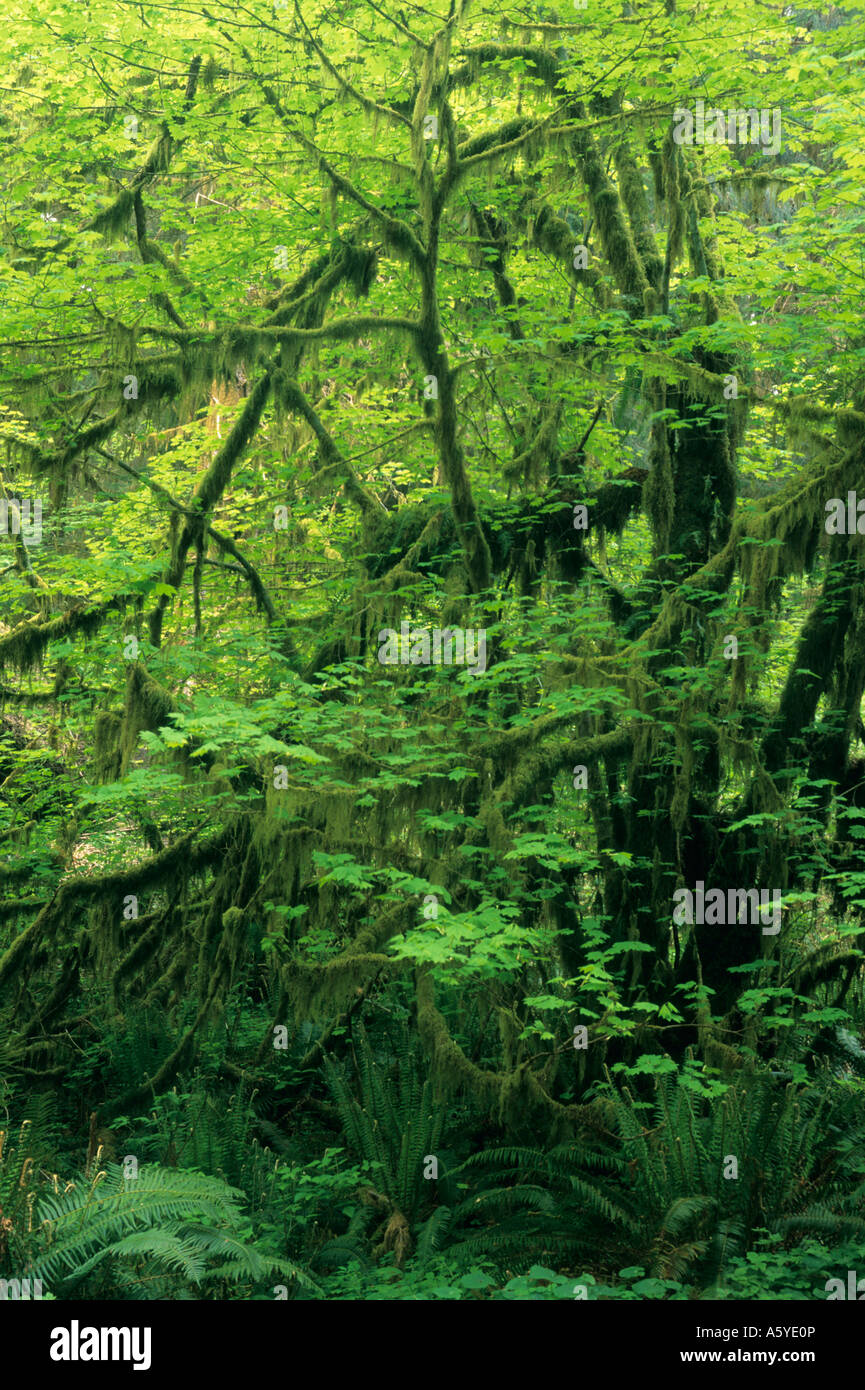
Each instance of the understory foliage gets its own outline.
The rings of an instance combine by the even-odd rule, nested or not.
[[[854,4],[712,8],[677,0],[509,5],[300,0],[172,7],[34,0],[0,34],[8,79],[0,101],[0,1279],[42,1278],[56,1298],[815,1298],[865,1250],[865,876],[860,861],[865,815],[865,356],[861,248],[863,213],[862,16]],[[682,136],[697,101],[731,116],[723,139]],[[709,893],[746,910],[709,915]]]

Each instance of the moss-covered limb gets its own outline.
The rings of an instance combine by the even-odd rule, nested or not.
[[[533,388],[535,383],[531,380],[526,384],[530,403],[514,426],[513,437],[514,456],[503,465],[502,476],[510,489],[513,485],[536,487],[546,481],[548,475],[554,475],[559,456],[558,437],[563,411],[562,400],[541,398],[538,404],[538,395]]]
[[[138,393],[136,398],[124,400],[120,406],[88,427],[79,429],[66,444],[51,453],[17,440],[10,441],[13,447],[21,450],[38,474],[49,473],[55,476],[62,476],[74,460],[84,453],[101,445],[117,430],[128,416],[133,415],[151,405],[167,399],[174,400],[181,390],[180,368],[182,359],[179,353],[140,359],[135,365]]]
[[[125,775],[137,748],[142,731],[156,731],[169,723],[170,716],[177,706],[169,692],[156,682],[141,662],[134,662],[128,667],[123,719],[119,735],[120,766],[119,776]]]
[[[198,934],[197,962],[199,999],[206,1000],[213,978],[216,958],[227,935],[233,931],[239,903],[247,903],[253,893],[260,863],[258,848],[253,841],[249,820],[245,817],[229,845],[221,871],[213,885],[207,911]]]
[[[451,183],[458,166],[457,141],[457,133],[455,117],[450,103],[443,97],[440,107],[444,137],[447,154],[448,184]]]
[[[224,562],[206,561],[204,551],[204,546],[200,539],[196,541],[194,562],[192,572],[193,618],[193,636],[196,641],[200,640],[202,633],[202,606],[201,601],[204,563],[211,564],[223,569],[230,569],[237,573],[242,573],[237,566],[228,566]]]
[[[496,131],[483,134],[458,147],[459,162],[448,180],[447,192],[479,166],[518,154],[522,151],[529,155],[535,145],[542,145],[550,136],[555,115],[551,114],[538,121],[528,121],[522,118],[506,123]]]
[[[230,555],[236,560],[241,572],[247,580],[260,610],[266,614],[269,623],[277,622],[276,609],[270,594],[256,569],[231,538],[218,531],[211,525],[207,525],[205,534],[215,541],[221,550]],[[127,473],[166,501],[180,515],[193,519],[197,514],[177,499],[161,484],[134,469],[103,449],[97,451],[112,464]],[[291,640],[287,638],[288,646],[285,654],[294,662],[297,658],[297,653]]]
[[[101,783],[114,782],[121,774],[122,755],[121,750],[121,740],[124,718],[123,707],[108,709],[99,709],[95,715],[93,727],[93,742],[91,766],[94,779]]]
[[[497,296],[502,307],[508,314],[508,327],[514,341],[524,340],[524,334],[518,320],[512,312],[517,302],[516,294],[506,272],[504,256],[507,246],[507,241],[500,226],[495,226],[492,215],[469,201],[471,215],[481,250],[489,253],[483,257],[484,263],[492,274]]]
[[[391,592],[404,583],[411,582],[409,575],[418,574],[417,561],[440,539],[444,514],[440,508],[434,511],[415,541],[392,566],[381,577],[381,584],[385,592]]]
[[[114,433],[120,425],[126,412],[124,407],[119,407],[84,430],[78,431],[67,444],[53,453],[34,448],[28,452],[30,461],[38,473],[57,472],[63,473],[72,461],[87,450],[100,444]]]
[[[861,552],[854,537],[834,537],[821,594],[803,626],[781,695],[758,750],[750,750],[752,775],[734,817],[739,820],[754,814],[777,814],[783,807],[799,766],[810,756],[809,773],[837,778],[860,709],[828,708],[815,731],[814,722],[821,697],[831,689],[833,675],[849,658],[852,678],[841,696],[853,702],[863,689]],[[784,888],[802,864],[808,877],[814,872],[811,850],[790,837],[789,828],[780,820],[776,826],[770,821],[756,845],[751,828],[745,826],[724,836],[716,856],[715,882],[765,884]],[[745,927],[729,930],[703,954],[705,980],[716,992],[721,1009],[731,1006],[736,994],[726,968],[750,958],[754,940]],[[816,812],[808,796],[807,818],[813,820]],[[825,821],[825,810],[817,807],[816,815]]]
[[[733,580],[738,562],[749,585],[747,603],[760,607],[758,588],[750,581],[756,554],[766,553],[773,568],[763,569],[762,576],[780,573],[803,573],[808,554],[807,534],[819,535],[825,518],[824,503],[827,497],[845,495],[861,476],[861,450],[853,449],[840,459],[817,460],[773,494],[761,500],[750,512],[736,515],[725,543],[701,566],[665,594],[658,613],[649,626],[619,655],[623,662],[632,663],[649,650],[674,650],[687,611],[702,614],[712,609]],[[791,547],[793,533],[799,534],[799,544]]]
[[[384,239],[395,254],[405,256],[417,267],[422,264],[426,251],[420,239],[406,222],[379,209],[363,195],[356,185],[339,173],[312,143],[296,131],[295,136],[317,159],[320,167],[327,175],[336,190],[362,207],[381,228]]]
[[[167,1088],[184,1065],[194,1054],[195,1038],[207,1018],[209,1011],[209,1001],[200,1007],[195,1019],[174,1050],[165,1060],[152,1077],[148,1077],[139,1085],[129,1089],[117,1099],[110,1102],[100,1110],[100,1118],[106,1118],[133,1110],[154,1099]]]
[[[409,923],[405,904],[400,903],[382,912],[372,921],[360,929],[346,947],[343,955],[347,958],[356,955],[364,955],[381,952],[384,946],[397,932],[406,930]]]
[[[825,692],[842,653],[846,632],[856,615],[861,598],[861,559],[854,540],[846,536],[836,536],[831,547],[821,594],[803,626],[774,718],[761,747],[761,762],[766,771],[776,779],[788,763],[802,752],[806,731],[813,722],[821,695]]]
[[[135,601],[135,595],[121,594],[98,605],[88,606],[82,604],[72,608],[66,613],[47,620],[33,619],[19,625],[0,640],[0,669],[10,664],[21,672],[40,668],[48,645],[52,642],[81,634],[87,636],[95,632],[111,614],[123,611],[128,604]]]
[[[628,215],[636,249],[641,258],[649,280],[656,290],[660,290],[664,271],[664,262],[659,253],[650,220],[641,171],[629,143],[623,140],[615,149],[614,158],[620,192]]]
[[[323,422],[295,380],[281,382],[280,395],[285,405],[304,419],[312,430],[317,440],[319,455],[324,465],[336,465],[343,476],[346,494],[359,509],[364,517],[369,519],[381,514],[386,514],[386,510],[380,500],[363,485],[349,462],[344,458]]]
[[[46,935],[49,927],[56,930],[57,923],[58,907],[64,896],[61,889],[41,910],[34,920],[11,944],[0,958],[0,990],[26,966],[29,960],[42,945],[42,937]]]
[[[500,156],[506,148],[511,148],[513,142],[539,129],[538,124],[524,117],[517,117],[484,131],[477,135],[463,141],[457,146],[456,153],[461,170],[465,161]]]
[[[699,566],[728,534],[736,501],[735,449],[737,432],[734,420],[728,416],[719,422],[700,408],[689,411],[677,402],[675,407],[686,422],[684,427],[672,433],[670,449],[674,490],[674,503],[670,542],[672,550],[685,557],[676,564],[680,573]]]
[[[620,114],[589,120],[583,103],[571,101],[568,106],[569,125],[553,134],[570,133],[595,217],[598,223],[605,252],[622,293],[634,297],[633,312],[640,315],[649,305],[646,296],[650,281],[626,220],[619,195],[608,179],[592,136],[592,130],[621,119]],[[529,129],[525,121],[513,122],[496,132],[488,132],[458,147],[462,173],[476,162],[508,152],[550,127],[552,118]],[[557,85],[562,69],[557,59],[547,50],[492,44],[474,47],[471,63],[452,76],[453,85],[474,79],[478,64],[493,61],[503,56],[523,56],[536,63],[540,76],[551,89]],[[632,194],[635,190],[625,156],[623,164],[626,185]],[[654,245],[643,234],[648,222],[647,218],[639,223],[646,249],[650,251]],[[652,265],[657,259],[656,247],[652,254]]]
[[[23,858],[20,862],[6,865],[0,865],[0,887],[31,879],[34,872],[34,864],[31,858]],[[57,870],[62,869],[63,862],[60,856],[56,855],[53,859],[54,866]]]
[[[162,498],[179,514],[188,517],[194,517],[196,513],[173,496],[162,484],[133,468],[102,447],[97,447],[96,452],[114,467],[118,468],[146,487],[156,495]]]
[[[270,623],[277,622],[277,614],[273,600],[260,575],[256,569],[231,538],[218,531],[213,526],[208,526],[206,534],[214,540],[221,550],[233,557],[249,584],[258,606],[266,615]],[[297,654],[293,650],[289,654],[291,659]]]
[[[348,1025],[353,1017],[362,1007],[379,976],[375,974],[370,981],[356,989],[345,1011],[335,1016],[293,1069],[293,1078],[286,1087],[280,1084],[280,1094],[283,1101],[293,1093],[308,1090],[311,1074],[320,1068],[329,1048],[334,1049],[341,1039],[350,1039]],[[287,994],[281,987],[279,1002],[269,1029],[265,1031],[255,1055],[254,1065],[259,1068],[271,1054],[273,1047],[273,1029],[284,1022],[289,1002]],[[225,1060],[221,1065],[225,1072],[235,1080],[241,1080],[261,1093],[267,1094],[273,1087],[273,1082],[245,1070]]]
[[[788,422],[791,433],[795,433],[798,425],[807,422],[836,424],[839,442],[850,445],[857,439],[861,439],[865,430],[865,413],[851,408],[825,406],[805,396],[800,395],[788,398],[764,397],[759,398],[781,414]]]
[[[329,58],[308,27],[299,6],[295,0],[295,14],[307,37],[308,41],[324,66],[338,84],[341,90],[360,106],[367,115],[379,115],[399,128],[410,127],[410,122],[399,112],[388,106],[368,98],[343,76]],[[244,56],[251,62],[247,49],[243,49]]]
[[[682,183],[684,175],[684,163],[680,146],[673,139],[673,124],[671,120],[661,148],[661,168],[667,212],[667,239],[662,281],[662,314],[669,314],[669,291],[671,274],[680,259],[684,244],[686,214]]]
[[[564,262],[568,277],[576,287],[588,286],[595,300],[601,307],[605,307],[600,274],[594,267],[576,268],[574,264],[574,253],[578,240],[566,221],[557,216],[549,204],[543,202],[535,208],[531,229],[532,240],[536,246],[546,254]]]
[[[48,900],[42,897],[32,897],[28,898],[20,898],[0,903],[0,922],[21,916],[28,915],[34,910],[44,906]]]
[[[138,973],[161,949],[163,942],[168,942],[176,935],[182,919],[176,911],[177,894],[165,912],[155,912],[138,919],[135,925],[139,930],[137,940],[118,961],[111,978],[111,986],[116,1005],[119,1001],[123,987],[130,978]]]
[[[426,373],[434,377],[438,385],[437,409],[434,418],[434,431],[445,480],[451,494],[451,508],[458,538],[464,554],[469,588],[474,594],[486,591],[490,584],[492,565],[490,552],[477,511],[459,437],[456,401],[456,377],[450,366],[439,312],[436,279],[440,209],[436,209],[430,224],[430,251],[423,263],[421,275],[421,306],[418,331],[418,351]]]
[[[748,515],[740,531],[755,543],[741,547],[739,563],[745,586],[744,603],[751,626],[759,632],[762,615],[767,613],[782,582],[790,575],[802,575],[811,568],[824,531],[826,498],[843,496],[861,480],[862,454],[861,443],[840,457],[836,449],[827,461],[822,457],[805,469]]]
[[[389,13],[373,0],[368,0],[369,7],[377,13],[381,19],[401,33],[420,51],[424,51],[427,46],[426,40],[412,32],[404,18],[402,20]],[[407,103],[398,103],[403,106]]]
[[[272,87],[258,75],[249,53],[241,43],[240,47],[267,102],[291,138],[313,157],[316,164],[327,176],[338,191],[364,209],[381,227],[385,238],[394,250],[406,255],[418,266],[422,264],[426,254],[424,246],[408,223],[385,212],[369,200],[353,183],[338,172],[315,143],[306,136],[292,121]],[[394,113],[402,124],[410,125],[406,118]],[[233,36],[227,35],[235,43]]]
[[[697,361],[680,358],[658,351],[652,350],[641,354],[640,365],[652,370],[652,374],[668,382],[680,382],[686,386],[688,397],[696,401],[706,401],[722,405],[727,399],[724,393],[729,384],[724,372],[707,369]],[[753,398],[746,383],[737,383],[738,397],[747,403]]]
[[[326,1014],[345,1009],[360,990],[365,991],[370,984],[370,979],[383,972],[389,976],[404,969],[406,963],[383,954],[383,948],[398,932],[406,930],[410,919],[406,904],[400,903],[387,909],[358,931],[341,953],[327,962],[313,963],[298,959],[286,962],[281,971],[280,987],[301,1014]]]
[[[270,315],[266,322],[268,326],[276,326],[283,321],[282,315],[286,312],[292,312],[299,306],[316,297],[316,286],[320,279],[332,263],[332,253],[327,251],[315,258],[291,283],[282,285],[276,292],[265,299],[264,304]]]
[[[780,986],[791,988],[798,996],[813,997],[817,985],[838,981],[839,988],[830,1005],[840,1007],[855,975],[861,971],[861,950],[852,951],[843,949],[838,943],[832,942],[818,948],[785,977],[779,981]],[[845,977],[839,981],[839,976]]]
[[[185,571],[188,551],[204,529],[207,516],[220,499],[230,479],[233,467],[254,436],[259,426],[272,385],[272,375],[269,369],[263,375],[250,394],[238,419],[195,490],[193,503],[198,516],[186,519],[175,542],[172,557],[166,569],[163,582],[176,591],[180,586]],[[169,598],[163,592],[149,618],[150,639],[153,645],[158,647],[161,642],[163,615]]]
[[[492,1108],[498,1100],[501,1093],[502,1078],[498,1073],[482,1069],[472,1062],[452,1039],[443,1016],[436,1007],[433,979],[428,967],[416,971],[417,1019],[419,1037],[432,1063],[437,1078],[447,1090],[453,1091],[464,1088],[479,1100]]]
[[[390,976],[404,972],[408,967],[406,962],[378,953],[370,952],[339,956],[328,962],[314,964],[296,960],[283,967],[281,981],[299,1017],[308,1018],[333,1015],[334,1009],[344,1010],[352,996],[369,982],[370,976]]]
[[[862,731],[861,708],[865,684],[865,606],[860,602],[844,636],[843,654],[830,682],[827,701],[814,733],[808,740],[808,779],[799,790],[798,805],[810,819],[827,826],[833,804],[837,805],[836,834],[830,857],[846,856],[842,846],[847,838],[844,827],[845,787],[850,776],[850,748]]]
[[[332,1047],[340,1037],[347,1034],[347,1026],[353,1017],[361,1008],[380,976],[376,974],[364,984],[357,988],[345,1011],[336,1016],[326,1027],[319,1038],[305,1054],[298,1065],[298,1087],[308,1084],[305,1075],[319,1067],[324,1060],[328,1047]]]
[[[109,205],[81,225],[77,232],[62,238],[35,253],[39,260],[59,254],[70,246],[77,236],[93,231],[109,236],[115,236],[122,230],[133,211],[135,194],[150,182],[155,176],[168,168],[173,157],[185,142],[185,137],[174,138],[165,121],[128,187],[122,189]],[[175,119],[175,126],[180,126],[193,103],[196,95],[201,66],[201,55],[195,55],[190,63],[182,111]]]
[[[24,581],[34,592],[46,598],[50,598],[50,589],[34,570],[21,523],[20,512],[16,500],[9,497],[2,472],[0,472],[0,495],[6,502],[12,522],[12,528],[16,556],[14,566],[21,574]],[[41,606],[44,615],[48,605],[44,603]]]
[[[63,963],[60,976],[46,998],[40,1005],[33,1018],[22,1028],[22,1036],[28,1040],[38,1033],[43,1033],[52,1020],[56,1017],[67,1001],[78,989],[81,965],[81,953],[77,944],[67,955]]]
[[[483,751],[484,758],[490,758],[496,767],[513,768],[515,759],[520,760],[526,755],[533,759],[535,748],[552,734],[575,721],[574,711],[544,716],[528,725],[511,730],[485,743]],[[589,763],[627,748],[636,731],[636,726],[627,725],[600,735],[569,741],[564,745],[574,754],[574,761]]]
[[[522,59],[533,66],[540,80],[550,87],[555,85],[561,73],[561,66],[552,49],[523,44],[490,43],[465,46],[461,51],[464,63],[449,74],[449,88],[454,89],[473,85],[476,81],[480,67],[515,59]]]
[[[456,398],[453,377],[448,365],[443,339],[439,333],[439,348],[428,355],[425,363],[432,375],[437,367],[439,375],[438,412],[436,418],[436,435],[446,483],[450,489],[452,509],[457,532],[464,553],[470,590],[478,595],[490,587],[492,565],[489,547],[477,513],[462,449],[458,441]]]
[[[349,341],[375,331],[402,332],[415,339],[420,329],[416,321],[402,316],[356,314],[330,320],[316,327],[304,328],[282,325],[237,325],[231,329],[210,331],[201,329],[187,330],[171,329],[153,325],[142,326],[141,333],[168,340],[189,351],[218,349],[226,361],[244,355],[253,356],[281,344],[296,345],[328,341]]]
[[[146,215],[140,188],[134,195],[133,205],[137,243],[143,264],[158,263],[184,291],[191,294],[195,293],[195,288],[190,280],[180,268],[162,249],[158,244],[147,236]],[[163,307],[177,327],[185,330],[187,326],[166,294],[154,296],[154,302]],[[205,295],[199,294],[204,307],[209,309],[209,303]]]
[[[567,577],[578,578],[587,566],[582,534],[573,528],[573,505],[577,502],[587,507],[589,530],[619,535],[643,501],[644,470],[630,469],[600,485],[594,494],[577,487],[576,476],[555,476],[547,494],[488,506],[478,515],[490,556],[491,574],[510,576],[517,570],[530,546],[538,563],[553,554]],[[400,564],[442,575],[453,565],[457,536],[453,517],[442,517],[440,506],[423,504],[404,506],[380,516],[366,540],[368,555],[365,564],[372,579],[395,573]],[[563,469],[576,466],[577,453],[560,458],[557,465]],[[599,572],[600,582],[614,588]]]
[[[264,302],[270,313],[264,327],[286,326],[293,322],[296,327],[315,328],[322,325],[326,308],[334,291],[342,281],[348,281],[358,298],[366,298],[375,280],[381,246],[360,246],[352,239],[345,239],[318,257],[290,284],[286,285]],[[290,375],[297,370],[299,359],[293,366],[283,360],[280,364]]]
[[[483,1069],[472,1062],[451,1036],[444,1018],[436,1006],[433,978],[428,966],[416,970],[417,1023],[419,1037],[431,1061],[434,1075],[446,1094],[464,1090],[485,1106],[498,1122],[519,1126],[541,1125],[559,1139],[573,1133],[574,1129],[598,1129],[602,1127],[601,1117],[593,1106],[564,1105],[551,1097],[527,1061],[512,1071],[501,1073]]]
[[[197,831],[190,831],[162,853],[132,868],[86,878],[74,878],[65,880],[31,923],[10,945],[0,959],[0,989],[4,988],[27,964],[30,957],[65,924],[78,905],[114,896],[119,901],[128,890],[138,892],[161,884],[170,879],[189,877],[218,862],[231,832],[223,829],[206,839],[196,844]]]
[[[186,940],[181,950],[171,957],[167,966],[139,1001],[143,1010],[167,1006],[171,999],[177,1002],[184,998],[188,991],[189,980],[193,964],[191,944]]]
[[[452,565],[457,553],[456,531],[450,510],[423,502],[416,505],[409,503],[379,514],[364,540],[367,550],[364,562],[367,573],[374,580],[393,573],[402,562],[416,569],[428,568],[434,573],[442,573]]]
[[[322,326],[326,309],[334,292],[341,283],[348,282],[358,299],[368,297],[376,276],[381,247],[358,245],[354,240],[346,239],[317,260],[290,286],[286,287],[267,304],[272,310],[265,327],[293,326],[312,330]],[[297,373],[299,358],[293,365],[283,360],[281,364],[289,375]],[[303,344],[294,344],[298,351]]]
[[[248,916],[254,893],[254,883],[260,867],[254,845],[250,842],[241,872],[240,883],[235,890],[235,902],[245,904],[230,906],[222,915],[218,947],[207,972],[206,991],[202,1006],[205,1016],[216,1015],[221,1012],[229,995],[243,956]]]
[[[349,650],[350,634],[346,625],[341,635],[334,638],[329,638],[319,645],[303,669],[302,678],[304,683],[311,683],[317,675],[329,667],[340,664],[344,661],[357,654]]]
[[[628,301],[631,317],[641,317],[655,306],[656,296],[634,241],[620,195],[606,174],[602,158],[590,129],[578,128],[572,135],[573,146],[594,217],[597,223],[602,246],[618,288]],[[582,102],[574,102],[568,107],[578,120],[585,121],[586,111]]]
[[[845,746],[845,757],[850,744],[857,737],[861,738],[865,730],[861,718],[861,706],[865,681],[865,605],[859,603],[854,621],[848,629],[846,636],[843,663],[833,682],[833,711],[831,717],[837,719]]]
[[[706,235],[698,232],[701,250],[708,274],[714,283],[714,291],[724,312],[737,318],[741,317],[737,303],[724,289],[723,266],[718,243],[714,200],[708,184],[703,177],[704,159],[698,148],[683,149],[682,186],[690,201],[690,205],[707,224]]]
[[[585,498],[590,527],[600,528],[611,534],[620,534],[630,518],[642,505],[646,473],[640,469],[629,469],[600,485],[595,493]],[[584,500],[572,495],[567,499],[571,502]]]
[[[498,787],[495,794],[495,804],[513,810],[536,801],[539,793],[548,789],[556,776],[582,763],[590,768],[603,759],[628,756],[633,750],[638,733],[636,726],[625,726],[593,737],[562,739],[539,745],[523,752],[515,765]]]
[[[704,243],[699,224],[699,207],[697,197],[691,196],[688,201],[687,216],[687,237],[692,274],[701,278],[715,280],[712,270],[715,264],[709,249]],[[719,293],[714,289],[703,291],[703,299],[706,325],[710,326],[717,322],[721,315],[722,305],[726,312],[731,306],[727,296]]]

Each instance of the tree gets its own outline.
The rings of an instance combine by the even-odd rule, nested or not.
[[[440,1084],[468,1092],[504,1125],[559,1136],[602,1123],[589,1091],[611,1065],[639,1075],[698,1056],[701,1080],[834,1022],[860,963],[861,897],[849,846],[858,828],[856,744],[865,669],[859,529],[828,534],[864,477],[857,16],[844,7],[809,25],[777,6],[754,37],[749,7],[735,4],[722,31],[701,6],[471,7],[200,5],[155,21],[147,6],[39,4],[2,41],[26,54],[5,97],[3,380],[10,555],[0,658],[8,671],[4,776],[8,944],[0,960],[0,998],[17,1020],[5,1061],[20,1077],[56,1078],[94,1008],[115,1022],[144,1001],[178,1020],[171,1050],[103,1108],[121,1114],[171,1085],[240,988],[269,1016],[226,1060],[254,1075],[272,1058],[274,1030],[312,1015],[326,1025],[298,1066],[302,1077],[383,990],[409,1012]],[[40,497],[42,537],[26,524],[23,499]],[[782,903],[781,924],[754,909],[760,893]],[[475,1042],[460,1034],[459,1009],[471,1009]]]

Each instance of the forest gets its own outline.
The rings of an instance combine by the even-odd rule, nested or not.
[[[300,0],[33,0],[3,17],[0,137],[0,1297],[95,1301],[741,1301],[857,1299],[865,1250],[865,11],[856,0],[810,8],[767,0]]]

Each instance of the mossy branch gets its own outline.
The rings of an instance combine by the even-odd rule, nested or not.
[[[343,476],[346,494],[358,507],[363,515],[369,518],[386,512],[384,506],[374,494],[364,487],[350,463],[344,458],[320,417],[302,391],[296,380],[289,380],[281,384],[281,396],[287,407],[301,416],[311,428],[317,440],[319,455],[324,465],[336,465]]]
[[[21,624],[10,633],[0,639],[0,670],[9,663],[21,672],[40,668],[49,643],[78,635],[92,635],[110,614],[121,611],[136,599],[135,595],[121,594],[97,605],[88,606],[83,604],[72,608],[65,614],[46,620],[34,619]]]
[[[208,839],[196,844],[197,831],[188,832],[162,853],[133,868],[85,878],[74,878],[64,881],[36,918],[11,944],[0,958],[0,990],[33,958],[36,948],[55,935],[57,930],[69,921],[71,910],[81,904],[113,897],[119,902],[126,892],[139,892],[174,878],[188,877],[218,862],[230,834],[230,830],[222,829]]]
[[[197,515],[191,519],[187,516],[175,545],[172,557],[165,572],[164,583],[176,591],[179,587],[185,571],[187,554],[190,546],[206,525],[205,518],[219,500],[230,479],[232,468],[256,433],[271,389],[272,379],[271,372],[267,371],[253,389],[222,448],[217,453],[195,491],[193,502]],[[163,615],[168,602],[168,595],[162,593],[150,617],[149,623],[151,640],[154,646],[160,646]]]
[[[410,128],[410,122],[396,110],[366,97],[351,83],[343,76],[331,61],[308,27],[299,6],[295,0],[295,14],[305,33],[308,41],[324,66],[342,90],[348,95],[369,115],[378,114],[397,126]],[[251,57],[244,47],[244,55],[251,64]]]

